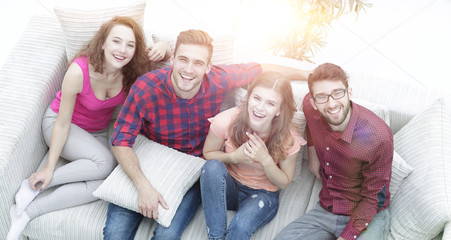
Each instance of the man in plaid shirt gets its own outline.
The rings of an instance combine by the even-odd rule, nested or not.
[[[200,156],[209,127],[209,123],[207,119],[216,115],[225,96],[233,88],[245,85],[253,80],[260,72],[268,70],[281,72],[294,79],[303,80],[307,79],[308,72],[283,66],[251,63],[243,64],[212,66],[211,59],[213,51],[212,39],[205,32],[198,30],[190,30],[179,33],[172,58],[173,67],[165,68],[150,72],[138,78],[132,87],[116,122],[111,141],[113,146],[113,151],[118,161],[137,189],[138,193],[138,206],[140,214],[110,203],[108,209],[106,225],[104,229],[104,239],[133,239],[140,222],[143,217],[158,219],[158,204],[165,208],[169,207],[159,192],[154,189],[141,170],[137,157],[132,148],[137,135],[141,134],[154,141],[191,155]],[[152,239],[179,239],[185,228],[196,212],[200,203],[200,183],[196,183],[185,195],[169,227],[157,226]]]
[[[392,132],[385,122],[369,110],[351,101],[352,89],[348,87],[348,76],[340,67],[328,62],[317,67],[308,78],[309,92],[303,100],[303,109],[306,119],[306,134],[310,169],[316,177],[322,181],[322,187],[316,207],[290,224],[278,235],[275,239],[310,239],[314,240],[331,239],[367,239],[382,240],[388,237],[390,215],[387,208],[390,200],[389,185],[390,181],[393,155],[393,137]]]

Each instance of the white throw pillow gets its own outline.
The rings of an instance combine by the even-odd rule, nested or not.
[[[225,36],[220,36],[213,38],[213,48],[212,63],[213,65],[230,64],[232,63],[233,57],[234,35],[223,35]],[[179,33],[153,33],[152,38],[153,42],[165,41],[171,46],[172,50],[174,50],[177,38]],[[152,70],[159,69],[159,68],[172,66],[170,60],[166,60],[152,64]]]
[[[389,187],[390,194],[390,200],[391,198],[392,200],[396,193],[403,182],[405,178],[409,176],[413,170],[413,167],[406,163],[404,159],[395,151],[394,152],[392,166],[392,172],[391,179]]]
[[[200,172],[205,160],[175,150],[152,141],[141,135],[138,135],[133,147],[139,160],[141,169],[155,189],[162,195],[169,207],[168,211],[159,205],[159,215],[157,222],[166,227],[170,226],[171,222],[182,199],[185,194],[200,177]],[[120,165],[119,165],[93,194],[94,196],[139,213],[137,204],[138,194],[135,187]]]
[[[444,229],[445,224],[451,220],[451,130],[450,118],[447,114],[444,102],[440,99],[431,106],[424,112],[417,115],[408,122],[403,128],[394,135],[395,147],[396,152],[410,165],[414,168],[413,172],[406,178],[389,205],[391,216],[391,233],[395,239],[432,239]]]
[[[118,1],[113,4],[108,4],[102,7],[100,6],[94,6],[93,8],[91,4],[87,4],[80,3],[76,6],[59,6],[54,8],[54,11],[61,25],[66,44],[67,61],[71,61],[76,54],[88,43],[99,29],[101,25],[116,16],[127,16],[132,18],[143,27],[146,1],[142,0],[136,0],[134,1]],[[83,7],[83,5],[87,5],[91,7]]]

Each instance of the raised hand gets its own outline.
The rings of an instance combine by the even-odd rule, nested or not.
[[[253,134],[245,132],[249,139],[247,142],[243,144],[244,146],[244,152],[247,157],[253,161],[257,161],[264,165],[264,166],[273,161],[272,158],[269,153],[265,143],[257,134],[253,133]]]
[[[149,48],[146,50],[148,51],[147,56],[148,60],[151,62],[157,62],[163,60],[167,57],[168,49],[169,47],[167,43],[163,42],[159,42],[147,47]]]

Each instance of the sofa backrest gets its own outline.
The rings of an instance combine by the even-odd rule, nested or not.
[[[451,94],[448,94],[425,87],[415,83],[403,82],[399,80],[373,76],[359,73],[350,73],[350,85],[353,89],[353,97],[384,105],[388,108],[390,117],[390,126],[393,131],[393,135],[397,132],[416,115],[422,112],[428,108],[438,99],[443,98],[448,114],[451,113]]]

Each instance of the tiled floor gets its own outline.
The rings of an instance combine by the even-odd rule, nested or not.
[[[451,66],[451,25],[451,0],[378,0],[373,2],[373,7],[369,8],[356,19],[355,14],[348,14],[335,21],[328,33],[327,46],[316,54],[314,60],[318,64],[326,61],[340,64],[345,70],[355,71],[412,82],[418,85],[437,89],[451,94],[451,75],[448,70]],[[146,19],[146,27],[158,31],[166,31],[170,29],[175,32],[189,28],[201,28],[216,36],[228,33],[237,22],[232,19],[238,15],[237,11],[240,0],[147,0]],[[0,24],[2,31],[0,50],[0,66],[2,65],[33,13],[52,14],[53,7],[59,4],[67,4],[68,0],[23,0],[21,1],[0,1]],[[248,59],[246,54],[258,54],[260,50],[248,41],[237,42],[237,47],[242,49],[236,59]],[[253,22],[261,22],[278,18],[268,14],[265,19],[253,18]],[[108,6],[112,2],[103,0],[96,3]],[[263,10],[255,7],[252,14]],[[305,64],[306,66],[314,68],[315,64]],[[92,4],[93,1],[84,0]],[[246,39],[242,37],[237,39]]]

